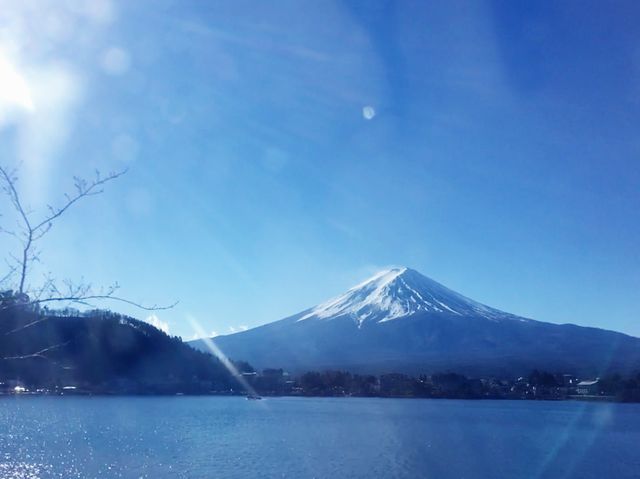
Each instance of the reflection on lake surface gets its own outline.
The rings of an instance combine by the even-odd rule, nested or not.
[[[0,478],[97,477],[104,478],[215,477],[366,478],[377,477],[410,478],[561,478],[640,477],[640,405],[570,402],[420,400],[347,398],[267,398],[262,401],[248,401],[239,397],[0,397]]]

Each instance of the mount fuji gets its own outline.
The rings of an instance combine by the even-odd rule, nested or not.
[[[379,273],[341,295],[287,318],[242,332],[213,338],[216,345],[230,358],[247,361],[257,368],[275,367],[295,372],[324,369],[346,369],[354,372],[371,373],[400,372],[415,374],[450,370],[470,374],[512,375],[529,373],[534,368],[567,373],[597,375],[612,371],[622,372],[640,369],[640,339],[616,332],[567,324],[553,324],[520,317],[476,302],[409,268],[402,267],[387,270]],[[190,344],[197,349],[207,350],[203,341],[194,341]]]

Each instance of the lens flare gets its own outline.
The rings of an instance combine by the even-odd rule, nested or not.
[[[245,390],[249,396],[257,396],[255,389],[249,384],[235,366],[214,342],[210,339],[205,331],[199,323],[192,317],[188,317],[189,322],[196,333],[202,340],[212,354],[220,360],[220,361],[225,367],[238,381]]]

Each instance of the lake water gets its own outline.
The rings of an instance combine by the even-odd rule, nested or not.
[[[203,478],[210,477],[233,478],[438,478],[640,478],[640,405],[568,402],[418,400],[346,398],[268,398],[257,402],[234,397],[31,397],[0,397],[0,478],[96,477],[103,478]]]

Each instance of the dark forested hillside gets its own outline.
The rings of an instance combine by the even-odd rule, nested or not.
[[[20,309],[0,310],[0,381],[18,381],[29,387],[51,389],[74,386],[79,390],[103,392],[154,392],[159,393],[224,391],[238,388],[235,380],[219,361],[207,353],[196,351],[182,343],[181,339],[167,335],[147,323],[113,313],[102,311],[66,316]]]

